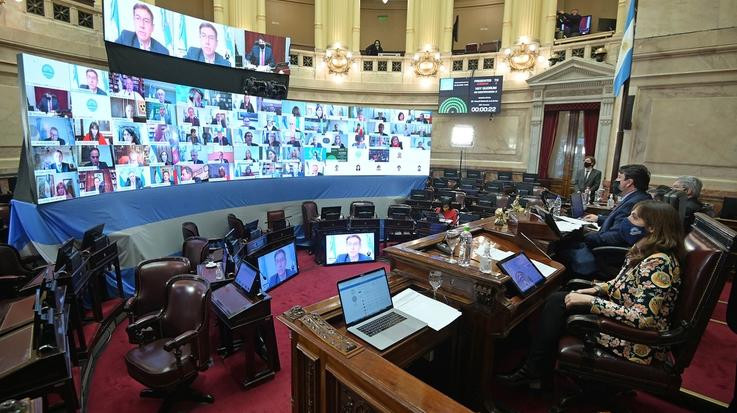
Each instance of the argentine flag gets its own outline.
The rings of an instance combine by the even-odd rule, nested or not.
[[[114,30],[115,36],[112,38],[113,40],[118,38],[120,34],[119,17],[118,4],[118,0],[114,0],[110,2],[111,6],[110,17],[110,23],[114,25]]]
[[[615,73],[613,89],[614,96],[618,95],[622,85],[630,77],[633,54],[634,31],[635,25],[635,6],[636,0],[631,0],[625,25],[625,30],[618,57]]]

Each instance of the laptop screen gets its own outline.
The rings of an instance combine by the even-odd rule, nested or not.
[[[384,268],[381,268],[338,283],[338,289],[345,319],[348,326],[364,320],[393,307],[387,279]]]
[[[571,197],[571,216],[574,218],[581,218],[584,214],[584,209],[582,196],[578,193],[574,193]]]
[[[238,271],[235,278],[235,283],[248,293],[250,293],[257,275],[258,271],[243,260],[238,268]]]
[[[499,268],[506,274],[510,276],[514,284],[521,293],[525,294],[534,288],[538,284],[544,282],[544,278],[532,261],[522,251],[503,260],[498,263]]]

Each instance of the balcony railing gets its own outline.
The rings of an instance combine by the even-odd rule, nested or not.
[[[82,28],[86,30],[93,30],[98,32],[102,32],[102,11],[100,7],[96,7],[92,5],[93,1],[82,0],[78,1],[66,0],[25,0],[25,12],[31,15],[35,15],[43,17]]]

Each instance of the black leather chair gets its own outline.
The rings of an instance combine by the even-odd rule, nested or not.
[[[18,290],[42,269],[40,268],[33,269],[24,264],[17,250],[9,244],[0,244],[0,297],[14,297],[18,295]]]
[[[281,226],[286,226],[286,218],[284,210],[274,210],[270,211],[267,211],[267,227],[269,231],[273,231],[277,229]]]
[[[140,335],[145,328],[153,328],[156,334],[156,340],[139,346],[129,351],[125,356],[125,362],[128,374],[147,388],[140,392],[141,397],[155,397],[164,399],[160,412],[168,411],[175,401],[182,399],[191,400],[202,403],[214,403],[214,397],[195,390],[190,387],[195,380],[199,372],[207,369],[210,361],[209,336],[209,318],[208,309],[211,292],[208,284],[203,278],[186,274],[173,277],[166,284],[166,302],[164,307],[159,313],[141,318],[126,328],[130,335]]]
[[[681,386],[681,375],[691,362],[724,285],[730,269],[735,264],[737,245],[737,233],[702,213],[697,213],[694,228],[686,238],[687,256],[681,279],[681,289],[669,330],[662,332],[638,329],[598,315],[576,315],[568,317],[567,328],[571,334],[561,338],[559,345],[557,370],[564,375],[573,378],[585,391],[572,397],[566,397],[561,400],[558,409],[566,407],[574,400],[583,395],[601,400],[632,389],[639,389],[669,398],[677,395]],[[667,362],[654,361],[649,365],[641,365],[616,356],[597,345],[597,338],[601,333],[632,342],[655,346],[670,346],[672,359]]]
[[[140,318],[157,313],[163,308],[166,302],[166,286],[168,281],[176,275],[188,273],[191,269],[189,259],[182,257],[164,257],[144,261],[138,264],[135,270],[135,294],[127,300],[124,306],[124,310],[128,315],[129,321],[132,325]]]
[[[363,201],[355,201],[351,202],[349,209],[350,211],[350,217],[352,218],[356,218],[356,214],[355,209],[356,206],[368,206],[368,205],[372,206],[375,204],[371,201],[367,201],[361,200]]]
[[[206,261],[209,252],[208,247],[208,239],[201,237],[190,237],[183,243],[182,252],[182,256],[188,258],[190,265],[190,272],[194,274],[197,270],[198,265]]]
[[[227,214],[227,220],[229,229],[234,230],[235,236],[239,239],[245,240],[249,238],[249,235],[246,230],[242,220],[241,220],[231,213]]]
[[[388,206],[387,215],[388,218],[384,220],[384,246],[388,242],[402,242],[410,240],[414,238],[415,222],[411,219],[412,209],[409,205],[398,204]]]
[[[200,236],[197,225],[195,223],[191,222],[185,222],[183,223],[182,224],[182,228],[183,240],[186,240],[191,237],[196,237]]]
[[[303,229],[305,236],[310,248],[310,253],[312,253],[312,247],[314,242],[313,237],[313,221],[319,216],[317,204],[313,201],[306,201],[302,203],[302,209]]]

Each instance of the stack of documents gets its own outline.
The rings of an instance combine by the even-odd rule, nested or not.
[[[579,219],[562,216],[558,216],[555,218],[561,220],[556,222],[561,232],[570,232],[570,229],[563,229],[566,228],[573,228],[573,230],[579,229],[583,226],[587,226],[592,227],[597,230],[599,229],[598,224],[594,222],[591,222]]]
[[[434,330],[438,331],[448,325],[461,315],[461,312],[447,305],[429,297],[423,295],[409,288],[395,295],[392,299],[394,307],[399,310],[425,323]]]

